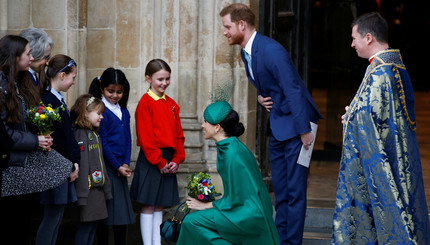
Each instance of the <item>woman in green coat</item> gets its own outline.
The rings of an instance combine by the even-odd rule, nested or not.
[[[263,244],[267,245],[280,243],[276,227],[273,220],[273,210],[271,200],[254,156],[249,150],[237,137],[243,134],[244,130],[243,124],[239,122],[239,117],[236,111],[232,110],[230,104],[224,101],[219,101],[209,105],[204,112],[205,121],[202,126],[205,139],[212,139],[216,141],[217,147],[217,169],[223,181],[224,191],[223,197],[212,202],[202,202],[188,196],[186,204],[193,210],[198,210],[187,215],[183,222],[177,244],[181,245],[188,244]]]

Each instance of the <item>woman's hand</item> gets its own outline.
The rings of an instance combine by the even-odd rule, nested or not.
[[[178,168],[178,164],[174,162],[171,162],[167,164],[169,172],[170,173],[174,174],[177,173]]]
[[[118,168],[118,176],[122,175],[123,176],[127,177],[131,177],[131,174],[132,172],[128,165],[124,163],[121,167]]]
[[[38,142],[39,147],[40,147],[49,151],[51,150],[50,146],[52,145],[52,141],[53,141],[52,137],[50,136],[39,135],[38,138],[39,144]]]
[[[212,202],[203,202],[197,199],[191,197],[187,197],[186,204],[188,207],[189,208],[195,210],[203,210],[213,208]]]

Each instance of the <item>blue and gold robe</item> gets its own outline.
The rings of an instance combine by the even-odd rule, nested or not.
[[[430,244],[429,220],[426,203],[420,158],[416,134],[416,126],[414,108],[414,98],[412,84],[401,57],[399,50],[387,49],[377,54],[370,65],[359,89],[347,112],[343,130],[343,148],[338,181],[334,219],[333,243],[338,244]]]

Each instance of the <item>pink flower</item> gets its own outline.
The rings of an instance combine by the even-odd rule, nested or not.
[[[197,196],[199,200],[203,200],[204,199],[204,195],[202,194],[200,194]]]

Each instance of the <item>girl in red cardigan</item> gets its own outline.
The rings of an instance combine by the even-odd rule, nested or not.
[[[183,162],[185,158],[184,143],[184,137],[179,115],[180,109],[176,102],[164,93],[170,83],[170,76],[171,70],[168,64],[164,61],[160,59],[154,59],[147,64],[145,72],[145,79],[150,85],[148,92],[143,95],[138,104],[135,114],[137,141],[137,145],[141,147],[137,161],[131,188],[131,198],[143,205],[141,210],[140,223],[142,238],[145,245],[152,244],[161,244],[161,239],[159,226],[162,222],[162,211],[164,206],[173,206],[179,204],[178,188],[176,174],[179,164]]]

